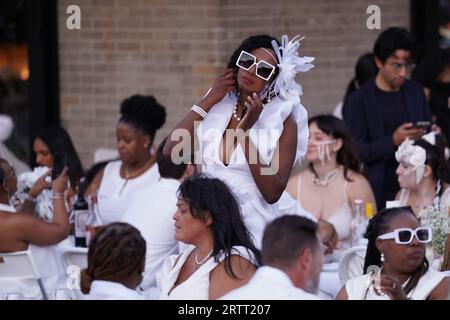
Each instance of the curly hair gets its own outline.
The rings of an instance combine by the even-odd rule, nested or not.
[[[122,101],[120,108],[121,117],[119,122],[124,122],[130,125],[148,135],[151,139],[152,144],[157,130],[161,128],[164,124],[166,119],[166,112],[164,106],[158,103],[156,99],[152,96],[134,95]]]

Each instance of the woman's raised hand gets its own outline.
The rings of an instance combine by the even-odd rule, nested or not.
[[[249,96],[244,99],[245,105],[247,109],[244,116],[239,123],[240,124],[236,127],[245,131],[253,127],[254,123],[255,124],[264,108],[262,100],[256,93],[253,93],[252,96]]]
[[[232,69],[228,69],[218,77],[215,81],[211,89],[208,93],[201,101],[207,101],[207,103],[200,103],[205,110],[205,111],[209,111],[211,107],[223,99],[223,97],[228,93],[237,91],[236,78],[236,70]]]
[[[50,189],[51,185],[51,183],[47,181],[46,182],[46,178],[50,176],[52,172],[52,170],[50,170],[48,171],[38,179],[36,181],[31,188],[28,194],[32,197],[35,198],[44,190],[46,189]]]
[[[52,191],[55,193],[64,193],[66,189],[67,191],[68,185],[68,167],[65,167],[62,172],[52,183]]]

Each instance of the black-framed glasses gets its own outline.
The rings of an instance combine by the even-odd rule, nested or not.
[[[407,228],[402,228],[396,229],[392,232],[388,233],[378,236],[378,239],[384,240],[391,239],[395,239],[396,244],[405,244],[405,245],[409,244],[413,241],[414,235],[418,241],[418,242],[423,243],[428,243],[432,241],[432,231],[431,227],[428,226],[424,227],[419,227],[415,229]]]
[[[256,64],[256,75],[260,78],[266,81],[270,79],[270,77],[274,74],[275,70],[275,66],[261,59],[258,63],[256,56],[253,55],[243,50],[242,50],[236,63],[237,66],[247,71],[251,69]]]

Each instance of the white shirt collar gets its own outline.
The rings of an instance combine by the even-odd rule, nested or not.
[[[94,280],[91,285],[91,289],[89,294],[89,298],[93,300],[143,300],[143,297],[135,290],[130,289],[119,283],[99,280]]]

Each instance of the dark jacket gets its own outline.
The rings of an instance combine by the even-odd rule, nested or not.
[[[373,78],[359,89],[351,94],[346,101],[343,107],[343,112],[344,120],[357,143],[360,157],[366,167],[368,178],[373,190],[377,203],[377,207],[380,209],[385,207],[385,200],[394,200],[395,194],[387,194],[384,190],[386,175],[395,175],[395,168],[387,171],[385,166],[386,160],[393,159],[397,148],[393,142],[393,132],[386,135],[384,127],[383,117],[377,104],[376,96],[375,79]],[[402,93],[404,103],[407,113],[408,122],[425,121],[431,121],[430,111],[424,93],[423,87],[417,82],[407,79],[400,89]]]

